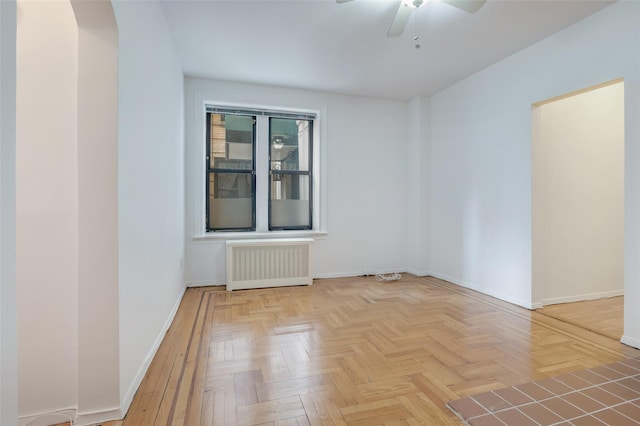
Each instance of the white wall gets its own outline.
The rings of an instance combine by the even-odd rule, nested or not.
[[[640,4],[635,3],[635,9],[629,11],[629,21],[635,20],[636,30],[635,35],[631,30],[632,38],[636,43],[629,43],[629,50],[627,58],[629,70],[625,77],[625,170],[624,245],[624,332],[621,342],[640,348],[640,293],[640,263],[636,261],[640,256],[640,164],[640,120],[636,120],[640,115],[640,24]],[[622,43],[629,42],[623,39]]]
[[[77,103],[78,33],[73,11],[68,1],[44,2],[18,1],[17,61],[17,150],[16,154],[17,220],[17,292],[19,379],[19,415],[25,417],[75,407],[78,393],[77,356],[78,240]]]
[[[204,101],[279,108],[305,109],[326,112],[326,116],[321,116],[321,143],[325,143],[326,157],[322,159],[321,169],[326,170],[326,187],[320,190],[326,194],[322,208],[326,209],[326,235],[317,237],[314,247],[314,277],[322,277],[359,275],[365,272],[403,270],[407,269],[405,235],[406,226],[407,146],[407,103],[275,87],[196,79],[187,79],[186,89],[187,199],[187,259],[186,282],[191,285],[218,285],[226,283],[224,241],[204,237],[203,221],[204,213]]]
[[[532,280],[534,303],[543,305],[621,295],[624,287],[623,249],[624,221],[624,83],[614,84],[546,103],[534,108],[532,151],[532,252]]]
[[[184,212],[183,77],[161,8],[157,2],[113,2],[119,33],[119,132],[118,165],[120,320],[120,393],[123,406],[128,406],[161,339],[184,288],[181,267],[184,250]]]
[[[407,226],[405,238],[407,246],[407,271],[420,276],[428,275],[429,269],[429,238],[429,207],[428,203],[429,173],[428,167],[429,161],[429,137],[430,119],[429,98],[418,97],[409,102],[408,122],[407,183],[405,189]]]
[[[75,11],[69,1],[41,2],[20,0],[18,7],[17,72],[17,296],[19,368],[19,412],[21,424],[48,424],[71,420],[83,424],[117,415],[119,407],[118,352],[116,154],[117,137],[116,116],[117,60],[117,34],[110,1],[77,2]]]
[[[9,0],[0,2],[0,424],[9,426],[17,423],[17,351],[16,300],[15,205],[16,186],[15,175],[15,135],[16,94],[15,90],[16,68],[16,1]]]
[[[625,334],[624,340],[640,346],[640,312],[635,307],[640,305],[640,265],[636,260],[640,254],[640,129],[636,118],[640,112],[640,2],[618,2],[574,25],[520,52],[431,97],[431,121],[430,266],[433,274],[528,307],[532,306],[531,268],[531,105],[543,100],[622,77],[625,81]]]
[[[78,166],[78,297],[77,319],[78,325],[78,393],[76,425],[118,416],[120,408],[118,318],[118,213],[117,193],[118,97],[118,33],[113,9],[109,0],[71,0],[78,28]]]
[[[63,1],[46,2],[20,1],[18,34],[17,131],[18,294],[20,423],[38,425],[74,420],[74,424],[90,424],[123,416],[169,323],[184,289],[181,267],[184,248],[183,79],[159,4],[150,2],[116,2],[118,25],[121,29],[120,50],[113,12],[109,1],[75,2]]]

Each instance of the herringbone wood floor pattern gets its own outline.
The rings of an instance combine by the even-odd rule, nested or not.
[[[436,279],[405,276],[400,282],[380,283],[371,278],[316,280],[312,286],[226,292],[221,288],[196,288],[187,290],[176,317],[136,395],[124,422],[113,422],[109,425],[346,425],[459,425],[461,421],[444,407],[449,400],[640,355],[637,351],[609,338]]]
[[[537,312],[567,322],[578,325],[583,328],[599,333],[617,340],[620,340],[623,335],[623,324],[624,296],[618,296],[609,298],[551,305],[538,309]]]

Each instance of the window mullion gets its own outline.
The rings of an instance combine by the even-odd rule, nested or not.
[[[256,131],[256,157],[255,162],[256,178],[256,231],[260,232],[264,232],[268,231],[268,212],[269,170],[269,122],[267,116],[257,116]]]

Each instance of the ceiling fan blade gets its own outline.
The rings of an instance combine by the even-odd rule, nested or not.
[[[340,4],[350,2],[354,0],[336,0],[336,3]]]
[[[440,0],[443,2],[460,9],[470,13],[474,13],[478,11],[486,2],[486,0]]]
[[[413,9],[404,2],[400,2],[399,6],[393,21],[387,33],[387,37],[394,37],[399,36],[403,33]]]

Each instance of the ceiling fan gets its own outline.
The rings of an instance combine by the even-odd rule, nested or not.
[[[387,37],[394,37],[399,36],[403,33],[409,19],[414,9],[418,8],[429,0],[402,0],[399,5],[395,16],[390,27],[387,32]],[[476,13],[486,2],[486,0],[440,0],[440,1],[470,13]],[[354,0],[336,0],[337,3],[346,3]]]

